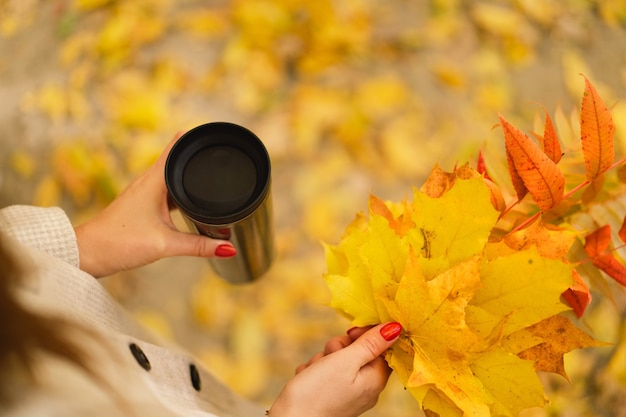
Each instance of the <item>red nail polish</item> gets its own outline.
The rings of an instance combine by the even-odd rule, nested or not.
[[[217,246],[215,250],[215,255],[218,257],[230,257],[235,256],[237,252],[235,248],[231,245],[227,244],[222,244],[218,246]]]
[[[396,322],[392,322],[385,325],[380,329],[380,333],[386,341],[390,341],[394,339],[399,336],[402,330],[402,326]]]

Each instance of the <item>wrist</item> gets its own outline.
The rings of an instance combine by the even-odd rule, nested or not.
[[[97,278],[103,277],[107,273],[101,270],[102,266],[98,259],[98,253],[97,246],[93,240],[92,234],[90,230],[89,223],[85,223],[74,228],[77,244],[79,256],[79,268],[83,271]]]

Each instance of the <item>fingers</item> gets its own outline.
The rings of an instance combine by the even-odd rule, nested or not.
[[[400,324],[396,322],[390,322],[388,323],[379,325],[372,328],[367,331],[345,349],[346,354],[353,355],[359,367],[361,367],[375,360],[395,343],[401,332],[402,328]]]
[[[236,255],[236,250],[230,241],[214,239],[201,235],[193,233],[187,233],[174,230],[169,230],[173,235],[167,241],[171,246],[168,251],[169,256],[190,256],[206,258],[211,258],[215,257],[224,258],[228,258]]]
[[[353,342],[348,336],[336,336],[328,341],[325,346],[324,350],[324,354],[327,355],[334,352],[343,349]]]
[[[372,326],[358,328],[355,327],[348,330],[347,335],[334,337],[327,342],[323,351],[316,354],[306,363],[299,365],[296,369],[296,375],[325,356],[342,350],[351,346],[356,345],[349,354],[361,354],[357,361],[360,367],[367,364],[371,364],[375,368],[380,368],[386,373],[388,370],[387,364],[381,356],[395,341],[399,335],[402,329],[399,323],[392,322],[374,327]]]
[[[381,356],[378,357],[364,366],[359,370],[359,374],[363,379],[368,381],[370,388],[377,392],[381,392],[385,387],[392,372],[392,370],[385,359]]]
[[[340,350],[348,346],[352,342],[348,336],[336,336],[328,341],[325,346],[323,351],[316,353],[307,363],[299,365],[295,370],[296,375],[322,358],[330,354]]]
[[[325,356],[324,352],[319,352],[313,356],[307,363],[299,365],[296,369],[295,373],[298,374]]]
[[[348,336],[352,342],[356,340],[363,334],[368,330],[374,326],[368,326],[366,327],[353,327],[351,328],[346,332]]]

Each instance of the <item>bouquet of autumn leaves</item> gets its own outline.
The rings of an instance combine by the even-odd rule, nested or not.
[[[476,170],[465,164],[448,173],[436,166],[420,189],[415,189],[412,201],[386,202],[374,196],[369,197],[369,215],[359,214],[349,226],[338,245],[326,245],[327,272],[325,278],[332,295],[331,305],[350,318],[353,326],[366,326],[388,321],[399,321],[405,331],[386,356],[387,361],[428,416],[461,417],[517,416],[523,409],[544,406],[547,402],[537,371],[556,373],[566,377],[562,355],[574,349],[604,345],[579,329],[564,313],[571,309],[580,318],[591,298],[590,291],[576,268],[584,262],[590,263],[624,285],[626,269],[610,251],[610,232],[608,225],[592,230],[578,230],[566,221],[582,211],[600,195],[608,171],[621,165],[614,163],[614,126],[610,113],[586,77],[580,117],[585,180],[566,192],[566,176],[557,165],[562,155],[555,129],[547,112],[544,132],[535,141],[499,116],[504,135],[507,163],[516,201],[506,205],[503,190],[491,181],[480,156]],[[573,259],[572,250],[576,242],[583,243],[585,260]]]

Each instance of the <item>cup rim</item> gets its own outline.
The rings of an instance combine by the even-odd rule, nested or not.
[[[165,166],[165,182],[170,196],[182,212],[193,220],[210,225],[226,225],[240,221],[250,216],[268,197],[271,184],[271,164],[269,154],[261,140],[250,130],[237,124],[229,122],[210,122],[195,127],[181,136],[173,146],[168,155]],[[258,180],[252,196],[241,208],[223,215],[217,215],[195,203],[184,190],[182,178],[185,165],[197,152],[211,146],[225,146],[235,147],[251,158],[257,171]]]

